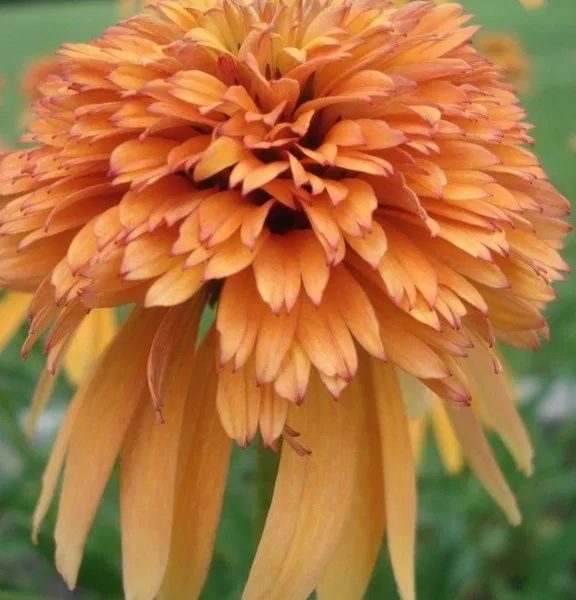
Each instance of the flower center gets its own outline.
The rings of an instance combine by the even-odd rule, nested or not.
[[[310,223],[304,211],[291,209],[281,204],[276,204],[271,209],[267,217],[265,222],[268,229],[272,234],[283,235],[295,230],[310,229]]]

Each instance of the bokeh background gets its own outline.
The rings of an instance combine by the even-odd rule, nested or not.
[[[494,440],[501,463],[518,497],[525,522],[512,530],[469,472],[448,476],[444,471],[433,443],[428,441],[419,479],[420,511],[417,574],[420,600],[576,600],[576,276],[558,287],[559,298],[548,312],[553,338],[538,352],[506,352],[536,451],[536,473],[527,481],[517,474],[508,456]],[[58,384],[53,402],[41,420],[34,440],[24,434],[23,421],[43,359],[39,351],[23,362],[18,351],[25,335],[21,331],[0,355],[0,600],[115,600],[121,598],[120,551],[117,524],[117,490],[113,482],[104,501],[90,540],[76,592],[67,591],[53,568],[52,518],[45,525],[36,548],[30,541],[31,516],[40,485],[42,469],[71,387],[63,380]],[[517,0],[467,0],[463,1],[487,32],[513,34],[525,50],[529,68],[520,81],[523,98],[536,131],[537,151],[553,181],[567,197],[576,201],[576,1],[550,0],[545,8],[527,12]],[[20,81],[23,71],[37,58],[52,52],[64,41],[86,41],[119,18],[116,0],[85,0],[30,2],[0,0],[0,75],[5,81],[0,108],[0,136],[7,145],[14,144],[23,124],[24,95]],[[235,451],[214,562],[203,598],[207,600],[238,600],[255,550],[261,506],[260,493],[253,481],[258,466],[254,450]],[[396,598],[389,569],[383,556],[366,599]],[[567,253],[568,262],[576,266],[576,241],[572,238]]]

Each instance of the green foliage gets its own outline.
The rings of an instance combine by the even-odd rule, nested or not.
[[[576,283],[569,282],[559,287],[560,299],[549,311],[554,340],[538,353],[510,353],[509,359],[520,375],[538,375],[539,390],[523,410],[537,450],[536,473],[529,481],[519,476],[502,448],[496,448],[523,510],[524,524],[512,530],[472,476],[467,473],[453,477],[446,476],[430,443],[420,479],[420,520],[418,554],[418,583],[420,600],[541,600],[564,600],[573,596],[576,588],[576,522],[572,510],[576,503],[576,479],[573,475],[576,438],[576,422],[573,417],[556,426],[544,426],[537,416],[538,402],[556,379],[574,377]],[[77,593],[67,592],[54,571],[51,532],[55,514],[50,514],[36,548],[30,541],[31,516],[54,429],[40,434],[37,440],[29,441],[23,433],[22,418],[43,359],[38,352],[24,363],[18,353],[19,338],[0,357],[0,600],[54,600],[73,598],[84,600],[115,600],[121,597],[116,481],[112,483],[100,511],[87,550]],[[572,1],[551,2],[548,9],[526,12],[513,0],[468,0],[469,7],[491,31],[515,31],[522,37],[534,66],[534,88],[525,99],[534,124],[539,153],[554,182],[570,197],[576,198],[575,154],[570,152],[567,139],[576,132],[573,110],[576,93],[576,13]],[[115,3],[93,0],[73,3],[58,1],[35,4],[16,3],[0,6],[0,73],[7,78],[4,106],[0,106],[0,133],[12,143],[20,128],[19,113],[21,106],[19,75],[31,59],[53,51],[60,42],[89,40],[115,19]],[[258,490],[254,484],[258,470],[270,467],[259,463],[257,450],[235,450],[213,565],[203,599],[208,600],[238,599],[255,551],[267,490]],[[383,551],[367,599],[396,597],[390,571]],[[71,390],[62,382],[54,400],[54,412],[64,406]],[[567,255],[571,262],[576,252],[572,241]]]

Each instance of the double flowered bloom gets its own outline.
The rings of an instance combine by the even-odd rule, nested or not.
[[[520,520],[518,509],[491,453],[481,422],[496,430],[523,471],[531,472],[531,445],[499,373],[501,365],[493,350],[496,339],[521,347],[537,347],[547,328],[540,311],[555,296],[550,286],[568,269],[560,255],[568,207],[525,145],[532,142],[522,109],[499,71],[468,43],[475,30],[458,5],[415,2],[399,9],[387,0],[341,1],[162,0],[144,14],[113,27],[94,43],[65,45],[58,71],[44,82],[27,138],[34,148],[6,155],[0,164],[0,285],[33,293],[26,350],[47,331],[48,369],[56,370],[71,336],[92,310],[134,303],[131,315],[71,403],[48,466],[35,522],[39,526],[64,469],[56,532],[58,569],[73,586],[89,528],[113,465],[120,455],[123,565],[126,598],[178,600],[199,595],[210,561],[233,439],[244,447],[259,436],[266,447],[283,448],[272,503],[243,598],[305,599],[315,588],[321,600],[362,598],[385,530],[400,596],[413,599],[416,490],[408,417],[413,408],[438,397],[471,467],[513,523]],[[199,334],[200,323],[214,310],[215,322]]]

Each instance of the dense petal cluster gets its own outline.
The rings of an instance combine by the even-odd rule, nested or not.
[[[104,309],[91,312],[71,337],[68,347],[63,359],[64,367],[69,380],[77,385],[91,369],[102,352],[116,333],[116,320],[113,309]],[[4,294],[0,301],[0,351],[4,348],[26,320],[31,297],[25,293],[13,291]],[[58,72],[59,59],[51,54],[31,61],[21,78],[21,90],[28,103],[32,103],[39,95],[38,88],[45,79]],[[27,428],[31,434],[34,429],[35,423],[51,392],[55,379],[44,373],[40,378],[30,411]],[[26,110],[20,117],[25,124],[29,119],[30,115]],[[8,146],[3,147],[3,142],[0,137],[0,151],[8,152]],[[0,79],[0,91],[3,83]]]
[[[45,332],[49,368],[56,369],[70,337],[91,309],[136,303],[137,307],[71,405],[48,468],[36,523],[45,512],[62,465],[66,463],[56,534],[58,566],[68,581],[74,583],[84,542],[103,488],[118,454],[122,457],[122,523],[125,579],[128,598],[164,598],[197,597],[209,562],[229,452],[228,436],[245,446],[259,433],[265,445],[277,447],[280,437],[297,452],[283,452],[271,508],[244,598],[305,598],[317,587],[320,598],[361,598],[386,524],[390,554],[402,597],[413,598],[413,549],[416,500],[406,405],[423,403],[431,393],[441,398],[468,461],[514,523],[519,520],[518,510],[489,450],[476,414],[501,435],[523,470],[531,470],[531,445],[499,377],[500,364],[492,349],[496,338],[521,347],[536,347],[547,330],[541,311],[554,296],[551,286],[568,268],[560,256],[568,207],[525,145],[532,142],[523,112],[499,70],[469,44],[475,30],[459,5],[413,2],[399,9],[389,0],[161,0],[143,14],[115,26],[92,43],[65,45],[58,71],[44,82],[26,140],[33,148],[5,156],[0,165],[0,285],[34,293],[30,308],[32,323],[25,351]],[[198,334],[201,315],[214,308],[216,317],[207,333]],[[352,556],[358,563],[345,583],[342,565]],[[159,428],[148,413],[151,402],[165,425]]]
[[[158,16],[137,17],[113,29],[91,45],[67,45],[61,74],[46,82],[27,139],[38,147],[9,155],[2,162],[2,194],[16,196],[1,210],[2,280],[8,286],[37,291],[33,308],[35,338],[56,318],[49,342],[53,363],[66,338],[89,308],[137,302],[149,307],[179,305],[203,288],[218,307],[219,357],[223,383],[241,377],[242,370],[289,401],[301,401],[312,365],[335,394],[353,378],[358,363],[355,343],[377,359],[388,359],[451,399],[466,403],[470,394],[456,364],[478,335],[491,346],[495,331],[512,344],[534,346],[546,326],[538,310],[554,296],[549,286],[566,267],[556,250],[565,232],[566,203],[546,180],[534,156],[521,145],[531,140],[514,96],[500,81],[500,73],[466,43],[476,27],[458,27],[467,20],[458,6],[416,3],[398,11],[385,3],[266,3],[247,6],[224,1],[207,10],[168,2],[157,5]]]

